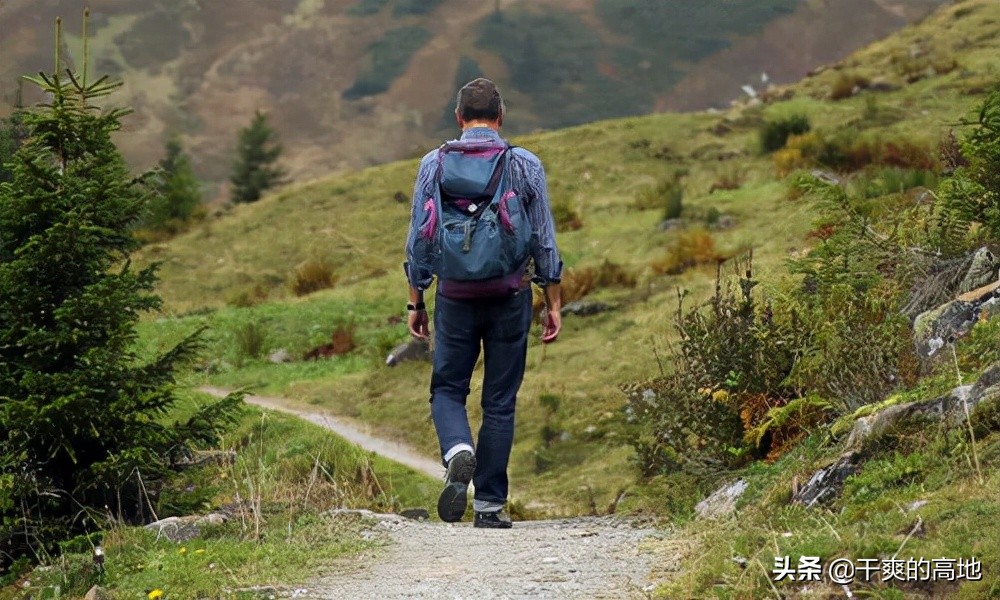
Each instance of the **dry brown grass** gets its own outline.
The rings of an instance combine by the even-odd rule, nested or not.
[[[299,264],[295,269],[291,286],[292,291],[299,297],[313,292],[332,287],[337,282],[332,269],[326,261],[310,259]]]
[[[699,265],[712,264],[724,259],[724,255],[717,250],[713,235],[703,228],[695,228],[680,232],[672,242],[663,258],[653,262],[651,266],[654,272],[660,275],[665,274],[679,274],[688,269]]]

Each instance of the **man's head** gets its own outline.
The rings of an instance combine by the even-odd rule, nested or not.
[[[496,86],[490,79],[478,78],[464,85],[459,91],[457,96],[456,115],[459,126],[464,128],[470,124],[492,125],[498,127],[502,125],[504,113],[503,101],[499,91]]]

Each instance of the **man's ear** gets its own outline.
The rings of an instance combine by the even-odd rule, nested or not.
[[[464,122],[459,111],[456,108],[455,115],[456,121],[459,127],[460,128],[464,128]]]

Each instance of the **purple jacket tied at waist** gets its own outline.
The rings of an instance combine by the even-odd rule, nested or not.
[[[531,152],[516,146],[511,152],[512,187],[522,193],[527,201],[528,220],[532,231],[530,256],[534,263],[534,281],[543,286],[561,281],[562,264],[555,239],[555,229],[551,214],[544,169],[539,159]],[[436,186],[437,160],[438,153],[436,149],[423,157],[417,175],[412,201],[410,228],[406,248],[407,261],[406,272],[410,285],[418,290],[427,290],[433,279],[433,274],[416,266],[412,258],[415,238],[419,235],[418,209],[426,199],[432,195]],[[439,291],[449,298],[462,299],[506,295],[522,288],[523,269],[502,278],[473,282],[439,281]],[[485,127],[476,127],[466,130],[460,140],[472,140],[494,141],[501,145],[504,141],[497,132]]]

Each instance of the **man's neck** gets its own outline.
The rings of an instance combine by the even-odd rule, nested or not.
[[[462,130],[466,131],[473,128],[488,128],[494,131],[499,132],[500,127],[498,123],[493,121],[472,121],[463,123]]]

